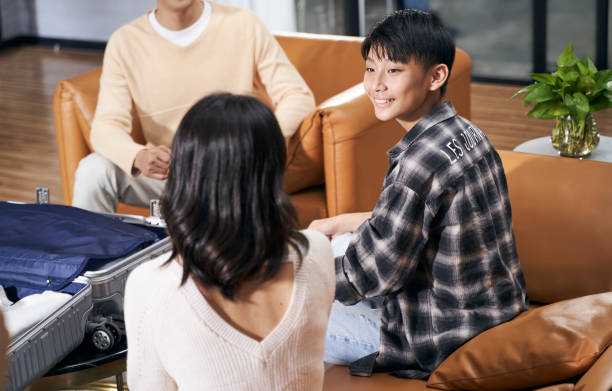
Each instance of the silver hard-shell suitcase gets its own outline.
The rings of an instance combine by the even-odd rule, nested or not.
[[[5,381],[5,390],[11,391],[24,389],[44,374],[73,350],[82,343],[89,343],[101,350],[108,350],[124,336],[123,315],[123,294],[128,275],[137,266],[159,256],[170,255],[171,241],[166,237],[155,242],[144,248],[126,256],[103,264],[98,264],[82,273],[74,282],[83,283],[83,288],[61,307],[27,331],[10,341],[7,352],[8,370],[8,377]],[[110,214],[108,216],[128,223],[143,225],[160,229],[164,228],[163,220],[156,217],[145,218],[137,216]]]
[[[83,283],[84,287],[65,304],[49,316],[11,342],[7,350],[8,378],[5,382],[5,391],[23,390],[35,380],[46,373],[54,365],[75,348],[83,341],[87,319],[93,307],[91,284],[85,279],[81,277],[74,281]]]

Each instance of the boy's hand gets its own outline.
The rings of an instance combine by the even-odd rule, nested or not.
[[[329,237],[332,238],[347,232],[353,232],[366,220],[371,217],[371,212],[363,212],[359,213],[349,213],[323,219],[319,219],[312,221],[308,228],[319,231]]]
[[[132,172],[133,174],[142,173],[144,176],[155,179],[162,180],[167,178],[171,154],[171,150],[167,146],[161,145],[159,146],[149,147],[138,152],[134,160]]]

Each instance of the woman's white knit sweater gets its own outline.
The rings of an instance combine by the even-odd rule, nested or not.
[[[127,282],[124,308],[128,343],[127,371],[129,390],[300,390],[309,391],[322,389],[324,371],[323,360],[325,333],[335,289],[334,266],[331,248],[328,239],[316,231],[302,231],[308,239],[310,248],[299,268],[294,268],[294,281],[291,301],[284,316],[270,334],[260,341],[247,336],[231,326],[210,306],[191,278],[181,287],[182,267],[175,261],[164,267],[164,258],[151,261],[140,266],[131,273]],[[292,253],[288,261],[296,259]]]

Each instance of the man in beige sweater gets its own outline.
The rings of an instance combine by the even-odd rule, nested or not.
[[[304,81],[268,30],[250,11],[202,0],[158,0],[156,9],[117,30],[109,39],[104,57],[99,96],[90,139],[95,152],[83,159],[76,172],[73,201],[74,206],[100,212],[114,212],[119,202],[147,208],[150,199],[159,198],[163,189],[171,156],[169,147],[180,121],[191,105],[204,96],[214,92],[224,91],[240,94],[254,94],[255,81],[259,78],[269,96],[284,136],[289,137],[294,133],[305,116],[314,109],[314,97]],[[133,116],[138,117],[147,145],[138,144],[131,137]]]

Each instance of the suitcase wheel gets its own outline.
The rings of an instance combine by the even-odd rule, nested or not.
[[[114,346],[116,342],[118,342],[121,337],[119,331],[112,323],[104,323],[104,324],[95,328],[92,333],[91,338],[92,342],[96,348],[102,351],[108,350]]]

